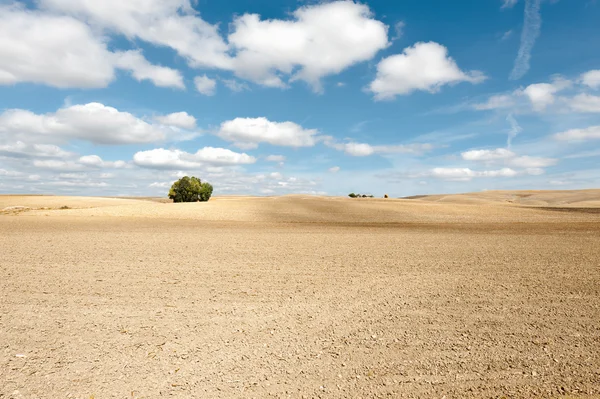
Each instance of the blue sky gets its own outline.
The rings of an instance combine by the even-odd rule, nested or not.
[[[462,2],[439,0],[371,1],[367,2],[164,0],[38,0],[17,2],[0,0],[0,193],[41,193],[83,195],[165,195],[171,183],[182,175],[195,175],[214,184],[216,195],[239,194],[272,195],[295,193],[342,195],[352,192],[397,196],[502,189],[570,189],[600,187],[600,2],[592,0],[493,0]]]

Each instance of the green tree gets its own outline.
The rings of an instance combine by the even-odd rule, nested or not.
[[[199,178],[185,176],[172,184],[168,197],[175,202],[187,202],[208,201],[212,195],[213,187],[208,183],[202,183]]]
[[[205,182],[206,183],[201,183],[201,187],[199,195],[199,200],[202,201],[208,201],[210,198],[212,194],[213,190],[213,186],[209,183]]]
[[[348,196],[351,198],[355,198],[358,196],[354,193],[350,193]]]

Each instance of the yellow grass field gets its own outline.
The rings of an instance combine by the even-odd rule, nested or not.
[[[0,398],[268,398],[600,398],[600,190],[576,191],[499,191],[408,199],[359,199],[301,196],[267,197],[216,197],[205,203],[174,204],[148,199],[127,199],[43,196],[0,196]]]

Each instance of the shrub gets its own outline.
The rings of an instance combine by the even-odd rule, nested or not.
[[[358,196],[354,193],[350,193],[348,196],[351,198],[355,198]]]
[[[389,198],[387,194],[386,195],[385,193],[384,198],[388,199],[386,198]]]
[[[201,183],[201,189],[199,195],[199,200],[202,201],[208,201],[210,198],[212,194],[213,190],[213,186],[209,183],[205,182],[206,183]]]
[[[175,202],[189,202],[208,201],[212,195],[213,187],[208,183],[202,183],[199,178],[185,176],[172,184],[168,197]]]

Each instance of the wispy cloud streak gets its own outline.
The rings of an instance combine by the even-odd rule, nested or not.
[[[504,2],[501,8],[503,9],[507,8],[511,8],[519,1],[517,0],[504,0]]]
[[[530,64],[531,52],[537,39],[540,34],[542,21],[540,11],[541,0],[526,0],[525,7],[525,11],[524,24],[519,51],[512,71],[510,75],[510,80],[517,80],[524,76],[530,68]]]
[[[511,113],[507,117],[507,121],[511,124],[511,128],[508,133],[507,146],[510,150],[512,144],[512,140],[521,132],[522,132],[522,128],[521,127]]]

